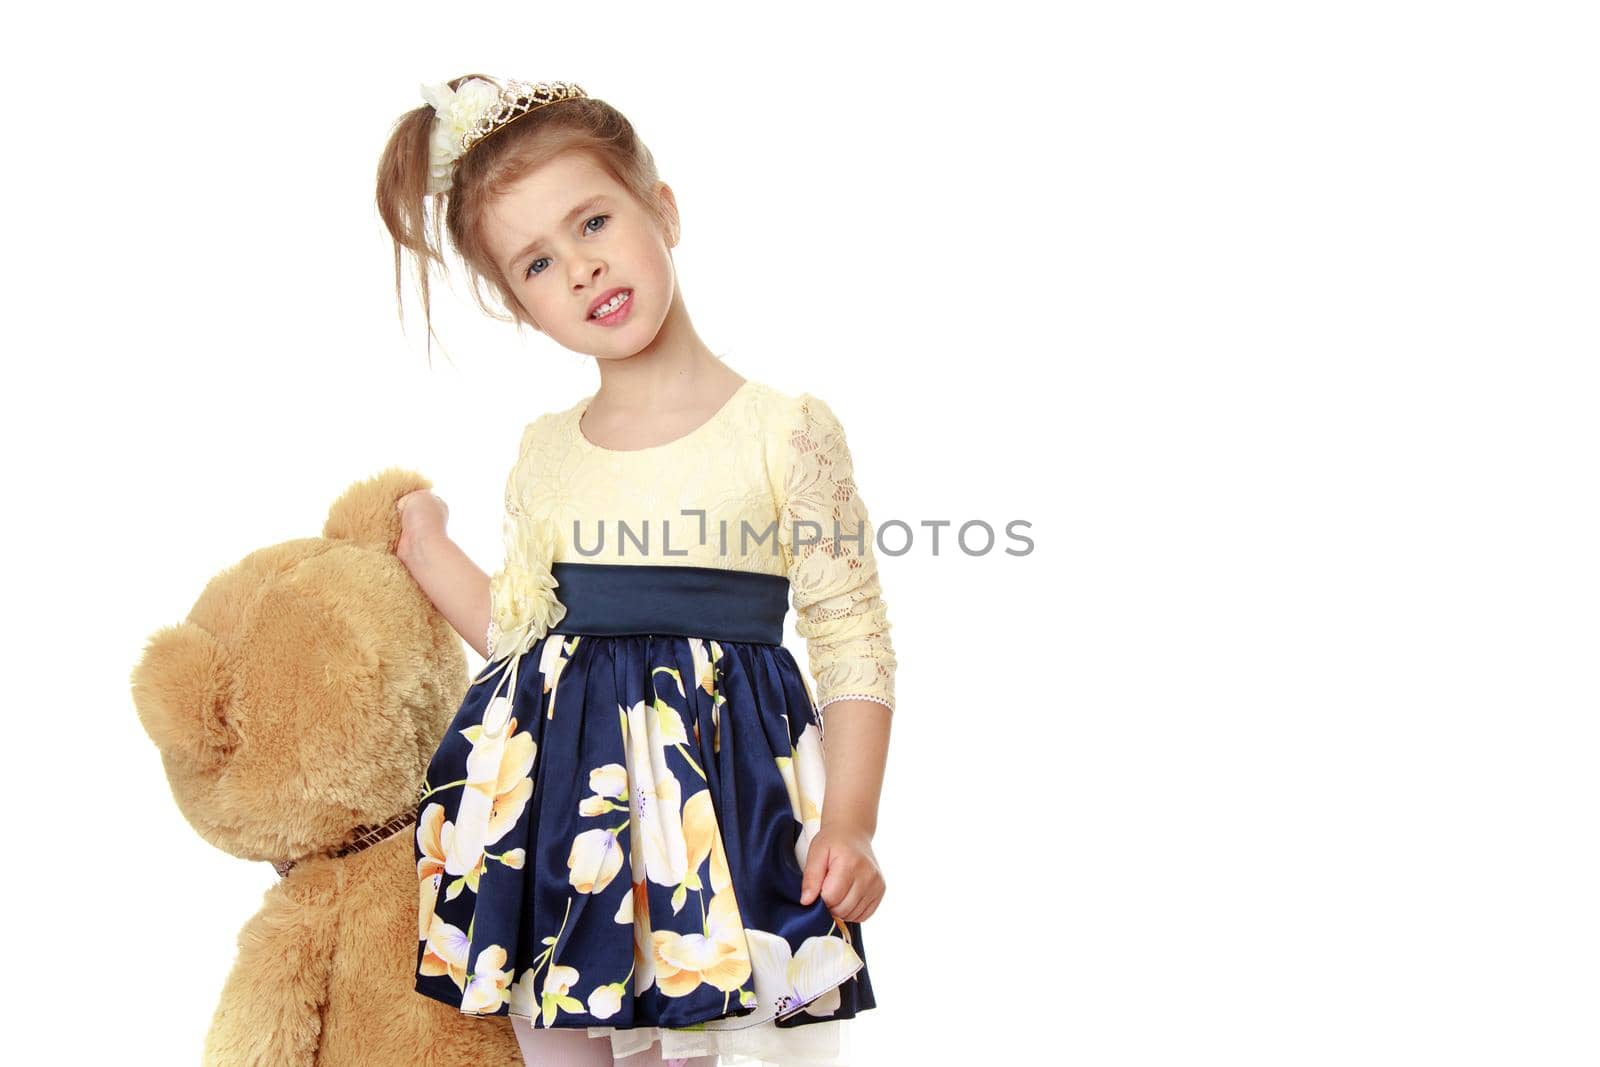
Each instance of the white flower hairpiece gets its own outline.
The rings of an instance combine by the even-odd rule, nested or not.
[[[420,87],[422,96],[436,113],[430,140],[430,154],[427,193],[436,194],[448,191],[453,183],[453,170],[457,160],[476,143],[510,122],[544,105],[588,95],[575,83],[555,82],[530,83],[507,79],[503,85],[480,78],[469,78],[456,89],[451,89],[448,81]]]
[[[430,141],[430,170],[427,192],[434,194],[448,190],[452,183],[452,174],[455,161],[465,152],[464,141],[466,134],[476,128],[480,120],[497,100],[501,91],[499,87],[486,81],[474,78],[463,83],[459,89],[451,90],[448,81],[421,87],[422,96],[434,109],[436,115]]]

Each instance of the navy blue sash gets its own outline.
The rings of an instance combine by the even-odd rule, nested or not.
[[[781,645],[789,600],[789,582],[786,577],[756,572],[699,566],[652,564],[613,564],[557,562],[550,569],[557,583],[556,598],[568,609],[560,623],[550,629],[552,633],[610,636],[656,634]]]

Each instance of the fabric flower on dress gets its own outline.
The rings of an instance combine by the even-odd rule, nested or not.
[[[430,139],[430,169],[427,192],[433,194],[448,191],[453,181],[453,166],[462,153],[461,144],[463,137],[496,101],[500,91],[498,87],[481,79],[470,79],[453,91],[447,82],[421,86],[421,93],[425,101],[433,107],[436,114]]]
[[[430,928],[418,973],[424,976],[439,976],[448,975],[458,989],[465,990],[468,978],[467,971],[467,959],[469,943],[466,933],[457,927],[447,923],[434,914],[431,918]]]
[[[633,891],[623,896],[613,920],[620,924],[631,924],[634,937],[634,993],[639,996],[655,984],[653,935],[648,904],[648,890],[646,878],[642,876],[633,883]],[[641,865],[635,860],[633,869],[637,872],[643,871]]]
[[[447,820],[445,807],[437,803],[429,803],[418,821],[416,837],[420,858],[417,865],[419,880],[419,941],[428,938],[453,836],[453,824]]]
[[[811,840],[821,829],[821,813],[826,787],[825,757],[819,728],[815,722],[807,724],[797,744],[792,747],[790,756],[775,758],[789,796],[792,812],[802,827],[795,846],[796,859],[802,869],[806,866]]]
[[[650,881],[677,889],[685,886],[687,870],[687,851],[682,820],[682,787],[666,761],[664,748],[688,743],[679,712],[662,702],[649,706],[641,700],[623,711],[631,787],[629,791],[631,857],[634,871],[645,871]],[[686,893],[673,893],[674,912],[682,906]]]
[[[570,884],[581,893],[599,894],[605,890],[623,866],[623,853],[615,831],[596,827],[579,834],[574,840],[567,859]]]
[[[460,1011],[471,1014],[494,1014],[509,998],[509,991],[512,981],[512,971],[506,967],[508,956],[504,947],[497,945],[491,945],[481,951],[478,957],[476,970],[467,982]]]
[[[672,997],[686,996],[706,983],[728,994],[737,991],[751,977],[752,967],[747,931],[743,927],[734,894],[730,888],[713,895],[706,914],[704,934],[683,934],[670,930],[654,931],[652,936],[656,982],[662,993]]]
[[[558,585],[552,573],[555,537],[547,522],[507,514],[503,519],[506,554],[504,566],[490,579],[491,613],[497,633],[490,653],[493,660],[521,655],[565,617],[567,609],[553,594]]]
[[[766,931],[752,928],[745,930],[757,992],[763,1004],[771,1006],[780,1018],[802,1009],[809,1014],[820,1017],[832,1016],[842,1004],[840,983],[866,965],[857,952],[842,938],[831,936],[813,936],[805,939],[798,952],[792,954],[786,938]]]
[[[516,719],[509,720],[506,733],[490,734],[480,724],[459,732],[474,746],[466,758],[464,786],[457,808],[457,818],[450,839],[444,846],[444,874],[459,876],[446,890],[447,900],[453,900],[464,887],[477,894],[487,846],[495,844],[508,833],[525,810],[533,792],[532,770],[537,756],[537,744],[528,732],[516,732]]]
[[[556,1019],[558,1008],[573,1013],[582,1013],[585,1007],[583,1002],[570,995],[571,986],[580,980],[580,972],[571,966],[553,965],[547,970],[542,995],[542,1019],[544,1027],[549,1028]]]
[[[598,1019],[606,1019],[616,1014],[621,1008],[621,997],[625,990],[621,982],[596,987],[588,997],[589,1014]]]

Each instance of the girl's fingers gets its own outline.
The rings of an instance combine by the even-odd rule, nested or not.
[[[809,852],[803,873],[801,899],[802,904],[811,904],[821,890],[827,870],[826,854],[824,849],[814,847]]]
[[[839,855],[830,854],[826,872],[822,879],[820,895],[830,907],[836,909],[841,905],[852,887],[854,879],[846,864],[839,862]]]
[[[852,921],[860,922],[865,920],[876,910],[883,893],[881,882],[876,891],[864,892],[855,910],[856,913],[852,916]]]
[[[842,918],[851,919],[863,900],[865,895],[861,883],[857,882],[852,884],[844,898],[833,910]]]

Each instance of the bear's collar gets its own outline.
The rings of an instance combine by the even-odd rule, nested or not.
[[[348,835],[344,844],[336,847],[289,861],[271,861],[280,877],[286,877],[297,864],[314,858],[336,858],[355,853],[387,839],[415,820],[417,812],[408,809],[382,825],[358,827]]]

